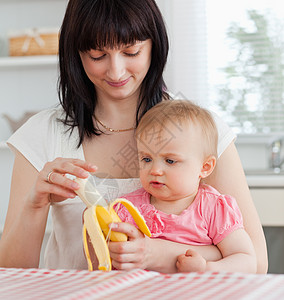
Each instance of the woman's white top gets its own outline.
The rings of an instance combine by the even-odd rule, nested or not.
[[[12,145],[40,172],[46,162],[51,161],[58,157],[75,158],[85,160],[82,145],[77,149],[79,135],[75,128],[70,136],[69,128],[57,119],[63,117],[63,109],[59,107],[42,111],[31,118],[9,138],[8,143]],[[87,269],[87,264],[84,255],[82,237],[82,214],[86,205],[77,197],[73,199],[68,199],[60,203],[55,203],[51,204],[52,230],[45,252],[45,267],[53,269]],[[101,179],[94,176],[97,188],[102,195],[108,202],[122,195],[133,191],[141,187],[140,182],[138,178],[123,179]],[[219,157],[236,136],[232,131],[220,118],[213,114],[219,132],[218,153]]]

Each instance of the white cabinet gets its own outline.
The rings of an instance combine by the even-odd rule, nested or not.
[[[1,192],[0,203],[0,233],[3,227],[9,198],[10,183],[13,161],[13,156],[5,145],[5,142],[12,132],[7,122],[3,117],[4,112],[14,119],[20,119],[26,111],[38,111],[49,107],[58,103],[57,88],[58,69],[57,64],[58,59],[57,56],[10,57],[8,57],[8,42],[7,33],[11,30],[20,30],[28,28],[46,28],[53,27],[60,28],[68,0],[0,0],[0,18],[1,22],[0,31],[0,167],[0,188]]]
[[[284,188],[250,188],[251,194],[260,218],[261,222],[263,226],[284,226]]]
[[[268,257],[268,266],[269,264],[268,272],[271,273],[284,274],[284,262],[283,258],[284,244],[283,236],[284,232],[284,190],[283,185],[280,189],[275,187],[271,188],[259,188],[261,187],[254,188],[250,188],[254,203],[255,203],[261,222],[263,226],[265,236],[267,245]]]

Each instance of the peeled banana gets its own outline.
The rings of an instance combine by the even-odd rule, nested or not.
[[[144,234],[150,237],[151,233],[143,217],[134,205],[128,200],[121,198],[116,199],[108,205],[93,185],[90,188],[90,184],[85,181],[89,179],[77,179],[74,180],[80,185],[80,189],[76,191],[77,194],[88,207],[85,211],[83,217],[84,221],[83,228],[83,241],[85,254],[88,264],[89,271],[93,271],[93,267],[92,258],[90,252],[94,250],[99,263],[98,268],[99,270],[110,271],[112,267],[107,241],[109,240],[114,241],[127,241],[127,235],[123,233],[112,231],[110,227],[113,222],[122,222],[115,211],[114,206],[118,203],[124,205],[131,215],[139,228]],[[89,190],[89,192],[85,191],[87,185]],[[87,242],[89,237],[90,243]],[[91,249],[88,247],[94,247]]]

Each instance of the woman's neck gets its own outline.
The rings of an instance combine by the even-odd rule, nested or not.
[[[118,129],[135,127],[136,122],[136,118],[137,102],[127,99],[124,100],[108,101],[103,100],[98,102],[95,111],[95,117],[100,121],[107,126],[111,128]]]

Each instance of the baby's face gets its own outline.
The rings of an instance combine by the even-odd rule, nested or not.
[[[154,197],[161,200],[178,200],[194,193],[197,191],[201,175],[204,159],[204,152],[201,137],[201,131],[197,126],[186,124],[181,125],[170,123],[162,127],[158,124],[146,129],[143,135],[138,137],[137,142],[140,170],[140,177],[143,187]]]

